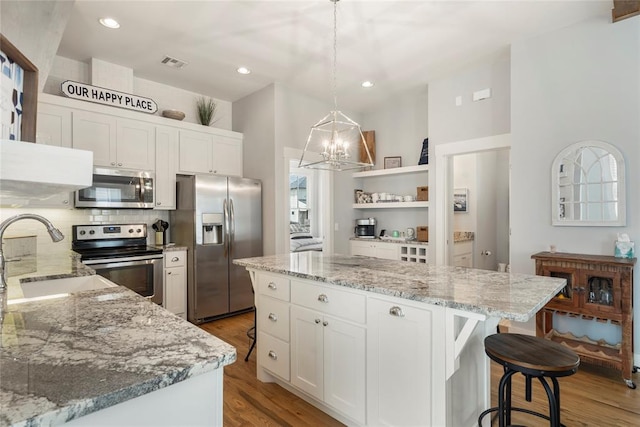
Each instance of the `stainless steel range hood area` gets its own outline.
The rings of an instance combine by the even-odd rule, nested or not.
[[[9,203],[13,205],[28,204],[29,199],[44,199],[59,193],[73,191],[91,186],[93,169],[93,152],[87,151],[18,141],[0,140],[0,198],[3,205]]]

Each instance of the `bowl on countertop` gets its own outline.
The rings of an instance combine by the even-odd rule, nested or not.
[[[177,120],[183,120],[185,117],[185,113],[181,111],[177,110],[173,110],[172,109],[168,110],[163,110],[162,112],[162,116],[165,117]]]

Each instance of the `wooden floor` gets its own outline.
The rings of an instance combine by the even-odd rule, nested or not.
[[[256,379],[256,354],[254,350],[248,362],[243,361],[250,344],[245,332],[253,323],[253,312],[200,325],[203,329],[236,347],[239,361],[225,368],[224,389],[224,426],[338,426],[342,424],[277,385],[262,383]],[[635,390],[629,389],[621,379],[619,372],[583,365],[575,375],[560,379],[562,423],[569,427],[581,426],[604,427],[640,426],[640,374],[634,374],[634,380],[639,388]],[[534,382],[532,403],[524,401],[524,382],[519,374],[513,380],[514,406],[521,406],[544,413],[548,407],[544,391],[538,382]],[[534,427],[549,425],[547,421],[525,414],[513,413],[512,423]],[[502,373],[498,365],[492,365],[492,399],[495,403],[497,384]]]

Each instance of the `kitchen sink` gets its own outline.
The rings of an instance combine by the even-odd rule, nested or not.
[[[118,286],[114,283],[103,277],[98,275],[85,276],[64,278],[22,283],[20,284],[24,298],[29,298],[42,297],[50,295],[72,293],[90,290],[94,290]]]

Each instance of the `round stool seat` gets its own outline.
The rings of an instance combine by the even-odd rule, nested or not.
[[[555,342],[542,338],[526,335],[506,333],[499,333],[485,338],[484,342],[486,354],[493,360],[503,366],[504,372],[499,384],[498,397],[498,406],[483,411],[478,418],[478,425],[481,426],[484,416],[492,412],[498,412],[499,426],[503,427],[511,425],[511,411],[522,412],[549,420],[552,427],[563,427],[560,421],[560,390],[557,378],[572,375],[577,371],[580,363],[580,358],[575,352]],[[532,389],[531,384],[532,378],[539,380],[547,395],[549,406],[549,416],[528,409],[513,407],[511,403],[511,378],[515,373],[520,373],[525,376],[525,398],[527,402],[531,402]],[[553,390],[547,382],[547,378],[552,381]]]
[[[575,373],[580,363],[580,358],[575,352],[555,342],[542,338],[518,334],[505,333],[492,335],[485,338],[485,351],[491,359],[516,371],[536,376],[553,376],[558,377],[571,375]]]

